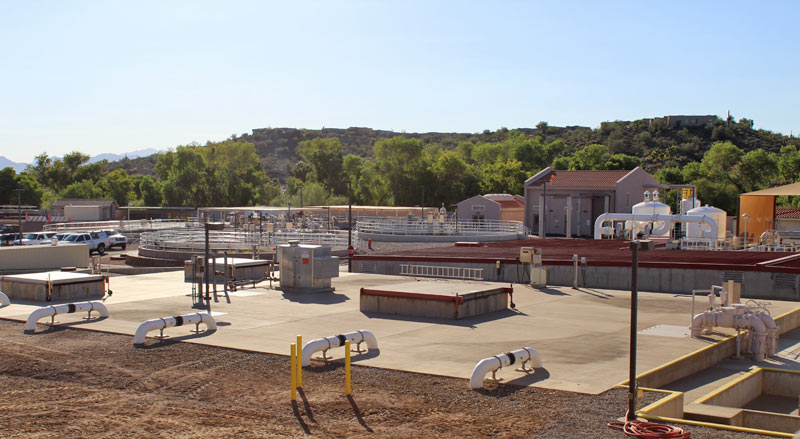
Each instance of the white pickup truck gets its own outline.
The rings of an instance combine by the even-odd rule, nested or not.
[[[104,232],[86,232],[84,233],[75,233],[68,236],[62,241],[65,243],[84,244],[88,245],[90,255],[94,252],[103,255],[110,245],[108,235]]]

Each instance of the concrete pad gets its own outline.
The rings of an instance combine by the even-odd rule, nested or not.
[[[354,355],[353,361],[364,365],[467,378],[477,362],[483,358],[526,346],[536,348],[543,360],[544,367],[529,376],[508,367],[498,372],[498,377],[517,384],[588,393],[600,393],[626,379],[628,374],[628,347],[630,312],[630,292],[592,289],[550,288],[538,289],[523,285],[514,285],[514,300],[518,308],[459,320],[441,320],[370,314],[359,312],[359,288],[364,287],[388,287],[410,282],[407,277],[352,273],[344,273],[333,281],[336,291],[329,294],[294,294],[268,289],[267,282],[250,291],[265,293],[232,298],[232,303],[212,303],[212,311],[228,313],[218,317],[218,331],[202,337],[192,337],[189,327],[166,328],[165,334],[195,343],[288,355],[290,345],[300,333],[305,341],[360,329],[372,330],[380,345],[380,354]],[[77,315],[60,315],[58,320],[85,328],[132,335],[140,323],[149,319],[197,312],[191,305],[191,286],[183,282],[183,272],[172,272],[112,278],[111,287],[115,294],[105,302],[112,316],[101,321],[85,322]],[[642,333],[639,338],[637,369],[644,372],[733,334],[724,330],[702,339]],[[643,330],[660,325],[688,326],[690,320],[691,296],[657,293],[639,293],[639,329]],[[0,317],[23,321],[35,307],[24,304],[13,304],[0,310]],[[773,301],[772,314],[777,315],[798,308],[798,303]],[[327,353],[337,358],[344,357],[340,347]],[[489,283],[503,288],[508,283]]]

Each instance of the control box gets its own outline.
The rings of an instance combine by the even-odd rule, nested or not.
[[[542,251],[540,248],[526,247],[520,247],[520,262],[524,264],[529,264],[533,266],[542,266]]]

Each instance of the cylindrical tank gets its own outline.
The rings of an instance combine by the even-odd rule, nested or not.
[[[703,215],[711,217],[716,223],[717,227],[717,240],[724,240],[726,237],[726,221],[727,215],[724,210],[711,206],[706,205],[688,210],[687,215],[703,216]],[[696,238],[702,238],[702,231],[700,223],[688,223],[686,236],[691,239]]]
[[[696,198],[687,198],[681,200],[680,204],[681,208],[680,210],[681,214],[687,214],[688,211],[692,209],[697,208],[703,206],[700,200]]]
[[[650,201],[644,201],[637,204],[632,207],[632,213],[638,215],[671,215],[671,210],[669,206],[656,200]],[[636,221],[634,227],[636,227],[635,234],[646,229],[649,223],[647,222]],[[657,230],[663,228],[665,222],[656,222],[652,224],[652,230]],[[650,235],[653,236],[669,237],[669,231],[659,235]]]

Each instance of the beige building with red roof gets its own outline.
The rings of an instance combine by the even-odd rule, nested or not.
[[[623,213],[631,213],[631,207],[644,199],[643,192],[658,186],[658,182],[649,174],[639,167],[632,170],[579,170],[575,171],[555,170],[548,167],[526,180],[525,185],[525,208],[524,222],[533,234],[541,235],[543,231],[549,236],[593,236],[594,221],[600,214],[608,212]]]
[[[459,221],[482,221],[495,220],[524,221],[525,199],[521,195],[503,194],[487,194],[483,195],[479,195],[463,200],[457,204],[457,217]]]

